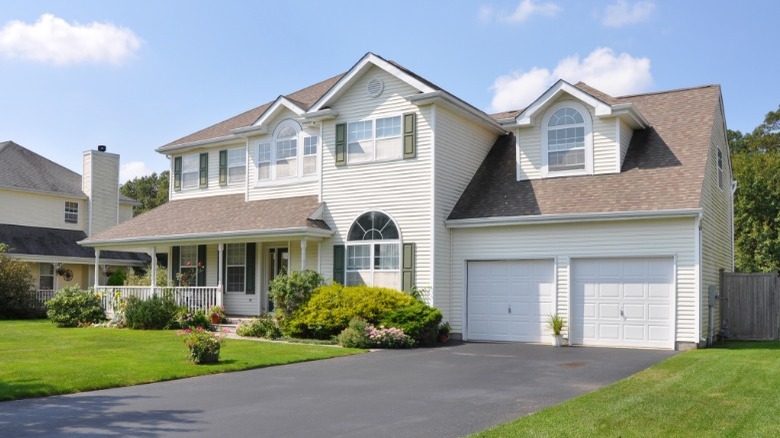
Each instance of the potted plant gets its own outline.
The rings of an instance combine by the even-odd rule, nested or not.
[[[223,306],[219,306],[215,305],[209,309],[209,316],[211,320],[212,324],[219,324],[224,319],[225,315],[225,311]]]
[[[219,356],[221,345],[224,341],[223,337],[216,333],[197,327],[198,328],[179,331],[178,335],[183,337],[185,345],[190,349],[190,358],[191,362],[198,364],[217,363],[219,360]]]
[[[449,323],[445,322],[441,324],[440,325],[438,329],[438,340],[440,343],[444,343],[448,342],[448,339],[451,332],[451,327]]]
[[[559,347],[563,345],[563,337],[561,333],[565,326],[565,319],[561,316],[557,314],[551,314],[548,316],[547,323],[548,326],[552,332],[553,336],[552,345],[555,347]]]

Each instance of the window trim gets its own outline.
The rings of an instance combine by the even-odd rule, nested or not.
[[[179,275],[179,280],[183,275],[182,269],[193,272],[192,277],[195,281],[195,285],[188,285],[185,287],[195,287],[200,286],[198,283],[198,271],[200,268],[198,265],[198,245],[179,245],[179,266],[177,266],[177,272]],[[184,256],[184,248],[194,248],[194,258],[191,260],[186,260]],[[187,265],[187,261],[189,261],[191,265]]]
[[[720,147],[717,148],[716,157],[717,174],[718,182],[718,186],[721,190],[725,190],[725,179],[723,161],[723,153]]]
[[[76,201],[65,201],[64,214],[64,222],[68,224],[78,224],[79,218],[79,203]],[[70,211],[68,210],[71,206]],[[69,221],[69,216],[71,217]],[[72,216],[75,215],[75,218]],[[75,205],[75,209],[73,208]]]
[[[50,263],[39,263],[38,282],[38,290],[54,290],[54,280],[56,273],[54,268],[54,264]],[[51,283],[52,287],[49,289],[45,289],[41,287],[41,281],[44,277],[47,278],[51,278]],[[47,266],[51,268],[51,274],[44,275],[42,271],[43,266]]]
[[[226,170],[227,184],[228,186],[235,185],[244,184],[246,181],[246,168],[247,164],[246,153],[246,146],[239,147],[226,149],[227,159]],[[243,165],[239,166],[231,166],[231,160],[230,162],[231,152],[240,151],[240,154],[243,158]],[[243,171],[241,173],[243,180],[239,181],[232,181],[230,169],[238,167],[242,167]]]
[[[345,161],[347,165],[359,165],[368,163],[404,160],[404,114],[397,115],[393,115],[355,120],[345,122],[346,126],[345,141]],[[371,132],[372,154],[372,158],[367,160],[355,161],[350,161],[350,145],[356,142],[350,142],[349,138],[351,125],[358,123],[364,123],[371,122]],[[387,139],[398,139],[398,147],[397,156],[381,158],[377,158],[377,140],[385,140]],[[377,121],[386,119],[398,119],[399,123],[399,131],[397,135],[380,137],[377,137]]]
[[[593,129],[592,116],[589,110],[583,105],[576,101],[567,99],[558,102],[551,106],[545,113],[541,121],[541,178],[587,175],[593,174]],[[549,170],[548,128],[548,124],[550,119],[555,112],[564,107],[570,107],[580,112],[583,118],[585,130],[584,139],[584,144],[585,164],[584,169],[568,170]]]
[[[225,274],[224,285],[226,293],[246,294],[247,284],[247,245],[244,241],[239,243],[229,243],[225,245]],[[229,290],[229,282],[228,280],[230,268],[235,268],[239,267],[243,269],[243,281],[242,279],[243,286],[241,290]],[[243,260],[241,264],[229,264],[230,258],[230,249],[231,245],[238,245],[243,246]]]
[[[403,243],[401,230],[394,218],[386,212],[381,210],[366,210],[357,215],[351,222],[344,240],[344,281],[345,285],[351,285],[349,281],[349,273],[353,274],[362,271],[370,271],[371,284],[365,283],[369,286],[375,286],[375,273],[392,273],[397,274],[395,285],[391,286],[386,285],[381,287],[392,287],[398,290],[402,290],[403,284]],[[350,240],[349,237],[350,232],[357,223],[360,218],[369,213],[379,213],[387,217],[395,229],[398,235],[398,239],[366,240]],[[377,245],[388,245],[396,245],[398,258],[396,269],[376,269],[376,249]],[[349,258],[350,248],[360,247],[369,247],[368,257],[370,261],[370,265],[369,269],[350,269]]]
[[[303,163],[306,157],[314,156],[319,157],[321,146],[319,134],[310,134],[304,131],[298,123],[291,119],[285,119],[279,123],[271,136],[263,138],[256,143],[254,147],[255,157],[254,163],[255,173],[254,183],[255,187],[287,184],[310,180],[317,180],[319,173],[319,158],[315,158],[316,167],[313,173],[303,174],[304,167]],[[296,135],[292,138],[296,141],[295,167],[296,171],[296,175],[290,176],[279,177],[277,173],[277,140],[279,133],[286,127],[291,127],[296,131]],[[305,140],[308,138],[316,138],[316,154],[305,154]],[[260,179],[260,164],[269,164],[268,178]],[[269,148],[269,156],[268,160],[260,160],[260,149],[267,145]]]
[[[194,153],[190,154],[181,155],[181,175],[180,190],[191,190],[200,188],[200,153]],[[192,185],[185,185],[185,174],[195,174]],[[187,167],[188,158],[190,158],[192,167],[191,169]]]

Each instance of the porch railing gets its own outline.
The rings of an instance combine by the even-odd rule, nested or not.
[[[53,299],[56,294],[56,290],[41,290],[39,289],[34,291],[34,297],[38,304],[42,307],[47,300]]]
[[[164,296],[170,294],[178,306],[185,306],[192,311],[200,310],[207,311],[211,307],[217,305],[217,299],[218,287],[187,287],[183,286],[177,287],[126,286],[96,286],[95,290],[101,294],[102,302],[103,307],[107,313],[113,313],[115,310],[115,306],[130,296],[134,296],[144,300],[156,296]]]

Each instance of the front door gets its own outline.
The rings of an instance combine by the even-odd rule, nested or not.
[[[289,250],[285,247],[281,247],[279,248],[271,248],[269,249],[267,269],[268,276],[267,280],[268,290],[270,293],[271,285],[271,280],[280,274],[287,274],[289,267]],[[274,305],[269,292],[267,306],[268,312],[274,311]]]

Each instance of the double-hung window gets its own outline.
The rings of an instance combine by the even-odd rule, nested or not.
[[[387,215],[381,212],[373,211],[361,215],[351,226],[347,237],[346,254],[346,285],[358,285],[362,284],[400,289],[400,266],[400,236],[395,222]]]
[[[246,284],[246,243],[226,244],[226,292],[244,292]]]
[[[246,148],[237,148],[227,150],[228,158],[228,169],[227,173],[228,177],[228,184],[235,184],[244,183],[246,178]]]
[[[297,123],[290,121],[283,121],[277,128],[272,138],[261,142],[257,148],[257,157],[256,161],[258,182],[274,180],[290,179],[316,175],[317,171],[317,161],[319,145],[319,137],[302,134]]]
[[[587,109],[578,103],[570,101],[563,101],[551,108],[542,122],[542,142],[543,146],[542,161],[542,176],[567,176],[589,174],[593,172],[593,150],[591,117]]]
[[[197,188],[199,185],[199,169],[200,162],[198,154],[191,154],[182,156],[181,185],[182,189],[188,189]]]
[[[191,245],[189,246],[181,246],[179,250],[179,265],[178,267],[179,275],[178,279],[181,286],[198,286],[198,253],[196,245]]]
[[[49,263],[39,263],[39,290],[54,290],[54,268],[53,264]]]
[[[401,158],[402,156],[401,116],[382,118],[347,123],[347,148],[348,162],[355,163]]]
[[[78,202],[66,201],[65,204],[65,212],[64,219],[65,223],[70,223],[74,224],[78,223]]]

